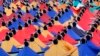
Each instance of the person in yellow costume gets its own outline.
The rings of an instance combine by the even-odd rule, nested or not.
[[[100,30],[100,25],[98,25],[97,29]],[[99,23],[100,19],[100,18],[98,18],[97,20]]]
[[[1,31],[5,29],[9,29],[6,27],[6,24],[3,20],[2,25],[0,28],[0,32]]]
[[[98,0],[94,0],[94,3],[98,6],[100,6],[100,1]]]
[[[16,30],[14,29],[13,28],[12,32],[9,33],[10,39],[11,44],[17,47],[18,48],[20,48],[24,46],[22,45],[13,37],[16,33]]]
[[[11,9],[13,7],[16,11],[17,7],[16,5],[17,5],[21,6],[21,2],[19,1],[17,1],[17,3],[12,2],[10,5]]]
[[[53,44],[49,47],[51,48],[47,50],[44,55],[47,56],[78,56],[78,52],[77,48],[73,46],[67,42],[66,42],[59,37],[57,38],[60,40],[57,40],[57,39],[53,41]]]
[[[38,4],[38,2],[39,1],[35,0],[29,5],[32,6],[32,5],[36,8]]]
[[[38,33],[35,33],[34,36],[34,42],[37,43],[40,47],[45,48],[46,48],[46,46],[38,37]]]
[[[32,34],[29,42],[29,47],[36,52],[42,52],[41,48],[40,47],[34,40],[34,38]]]
[[[63,26],[68,26],[69,21],[70,22],[73,22],[76,18],[76,16],[73,11],[74,16],[73,14],[70,19],[70,20],[65,21],[63,24]],[[70,6],[66,6],[66,9],[64,10],[65,12],[69,10],[70,8]]]
[[[78,56],[78,49],[74,46],[67,42],[63,40],[62,41],[62,37],[59,33],[57,37],[58,41],[58,45],[64,49],[65,50],[67,50],[65,51],[69,54],[67,55],[74,56],[72,55]]]
[[[44,26],[39,29],[43,32],[40,33],[45,37],[47,37],[47,35],[49,35],[53,37],[53,35],[47,30],[48,28],[48,26],[44,24]]]
[[[59,16],[62,16],[60,14],[60,12],[58,17],[57,15],[54,19],[54,25],[63,25],[57,20],[59,20]]]
[[[62,3],[59,7],[60,11],[61,9],[65,10],[67,5],[64,1],[63,4]]]
[[[50,0],[48,3],[53,9],[57,14],[59,9],[58,7],[59,6],[56,6],[60,4],[56,1],[52,1]]]
[[[11,52],[12,47],[15,46],[18,48],[20,48],[22,45],[13,38],[13,33],[9,32],[11,33],[7,33],[7,34],[4,41],[2,42],[1,47],[3,49],[7,52]]]
[[[8,34],[5,38],[5,39],[1,44],[1,48],[7,52],[10,52],[12,47],[12,45],[10,41],[10,36]]]

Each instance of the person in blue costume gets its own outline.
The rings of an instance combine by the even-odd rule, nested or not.
[[[18,30],[22,30],[23,28],[19,23]]]
[[[76,27],[77,23],[74,19],[74,22],[72,24],[73,28],[72,26],[72,30],[76,33],[81,37],[83,37],[85,34],[86,33],[82,30],[78,28],[77,29],[77,25]]]
[[[52,20],[56,15],[57,13],[53,10],[52,6],[48,5],[48,12],[47,13],[51,18]]]
[[[8,53],[5,52],[1,47],[1,42],[0,45],[0,56],[9,56]]]
[[[15,36],[16,33],[17,32],[15,28],[14,27],[11,31]]]
[[[79,56],[96,56],[96,55],[93,50],[92,50],[88,47],[86,43],[86,39],[82,38],[80,41],[80,45],[78,47],[79,52]]]
[[[51,23],[50,21],[47,25],[50,27],[54,26],[53,25],[52,21]]]
[[[24,26],[24,23],[21,19],[17,18],[18,19],[14,18],[13,17],[12,21],[9,21],[8,24],[8,28],[11,29],[13,28],[18,29],[19,23],[23,26]]]
[[[24,27],[28,27],[28,23],[26,22],[24,25]]]
[[[0,18],[4,17],[3,16],[3,13],[1,11],[0,13]]]
[[[31,15],[33,16],[37,16],[36,15],[38,11],[38,9],[33,6],[35,5],[32,5],[32,9],[29,10]]]
[[[15,5],[17,6],[17,11],[15,12],[18,16],[18,18],[21,18],[22,15],[26,13],[20,9],[22,8],[19,7],[19,5]]]
[[[73,39],[78,40],[81,38],[81,37],[72,30],[72,26],[70,24],[68,25],[66,31],[67,29],[67,34],[69,34]]]
[[[69,8],[67,7],[64,12],[64,10],[61,11],[62,13],[61,19],[60,17],[59,20],[62,24],[72,18],[70,17],[74,15],[73,14]],[[67,16],[66,17],[66,15],[67,15]]]
[[[33,24],[32,22],[33,25],[42,26],[38,23],[43,23],[39,20],[41,19],[36,18],[39,16],[37,16],[33,19],[32,20]]]
[[[88,34],[86,37],[88,47],[93,51],[94,51],[95,54],[98,54],[100,50],[100,47],[99,47],[92,43],[94,42],[91,41],[92,37],[92,36]]]
[[[4,8],[4,6],[0,6],[0,11],[3,12]]]
[[[40,56],[38,54],[31,49],[29,48],[29,44],[27,40],[25,40],[24,45],[25,45],[23,49],[19,51],[18,55],[16,56]]]

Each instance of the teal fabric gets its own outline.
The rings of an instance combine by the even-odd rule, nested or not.
[[[90,9],[91,12],[94,12],[96,10],[100,10],[100,6],[96,6],[95,3],[91,3],[90,5],[94,6],[91,8]]]
[[[73,1],[73,6],[77,6],[80,2],[78,1]]]

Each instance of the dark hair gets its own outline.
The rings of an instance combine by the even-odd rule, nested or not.
[[[78,15],[81,17],[82,16],[82,12]]]
[[[27,27],[28,27],[28,23],[25,23],[24,26]]]
[[[18,30],[22,30],[22,26],[20,24],[18,27]]]
[[[39,19],[35,18],[34,17],[33,22],[37,22],[38,20]]]
[[[8,23],[8,26],[11,26],[12,24],[12,22],[10,20]]]
[[[40,34],[41,34],[41,30],[39,29],[36,31]]]
[[[29,13],[29,11],[30,10],[26,9],[26,13]]]
[[[58,34],[57,37],[58,40],[61,40],[62,39],[61,35]]]
[[[50,20],[52,21],[50,22],[54,24],[54,20]]]
[[[90,40],[92,37],[89,35],[87,35],[86,38],[86,40]]]
[[[32,5],[34,11],[35,10],[37,9],[33,6],[35,5]]]
[[[62,30],[64,31],[62,32],[67,33],[67,30],[65,29]]]
[[[59,19],[61,16],[60,12],[58,15]]]
[[[2,25],[2,26],[6,26],[6,24],[3,20]]]
[[[56,46],[58,44],[58,40],[56,39],[54,39],[53,42]]]
[[[73,27],[76,27],[76,22],[71,23],[73,24]]]
[[[83,8],[82,10],[83,14],[85,10]]]
[[[9,41],[10,39],[9,35],[6,35],[5,38],[6,41]]]
[[[68,8],[66,8],[65,11],[68,12]]]
[[[12,21],[15,22],[16,22],[16,18],[13,18]]]
[[[47,30],[47,26],[46,25],[42,28],[45,30]]]
[[[46,13],[46,10],[43,10],[43,13]]]
[[[73,27],[70,25],[68,25],[68,29],[71,29]]]
[[[48,11],[51,11],[51,8],[49,6]]]
[[[14,12],[16,11],[12,10],[13,13],[16,13]]]
[[[68,9],[70,9],[70,6],[67,6]]]
[[[23,15],[22,14],[21,10],[19,13],[18,11],[19,15]]]
[[[93,27],[89,30],[92,32],[96,31],[95,30],[95,28]]]
[[[50,21],[48,24],[49,27],[52,27],[52,23]]]
[[[4,12],[3,10],[3,14],[6,14],[5,10]]]
[[[10,37],[13,37],[13,33],[11,32],[8,33]]]
[[[15,35],[16,34],[16,30],[14,29],[12,29],[12,33]]]
[[[40,13],[40,17],[41,16],[44,14]]]
[[[93,24],[94,27],[97,28],[97,24]]]
[[[80,21],[80,17],[77,17],[77,21]]]
[[[36,38],[38,38],[38,33],[35,33],[34,36]]]
[[[18,18],[21,18],[21,15],[18,15]]]
[[[100,24],[99,21],[95,21],[95,24],[99,25]]]
[[[34,37],[32,33],[31,35],[30,40],[30,42],[34,41]]]
[[[29,18],[28,23],[28,24],[32,24],[32,22]]]
[[[92,36],[90,29],[88,33],[87,31],[87,35],[91,35]]]
[[[0,18],[3,17],[3,16],[0,12]]]
[[[24,44],[26,48],[27,46],[28,48],[29,44],[25,38]]]
[[[60,34],[64,37],[65,36],[65,32],[63,32]]]
[[[40,19],[39,13],[38,15],[37,13],[36,18]]]
[[[64,14],[65,13],[62,9],[62,14]]]
[[[87,41],[83,38],[80,40],[82,44],[85,44],[86,42]]]
[[[56,15],[55,20],[56,21],[58,21],[58,17]]]

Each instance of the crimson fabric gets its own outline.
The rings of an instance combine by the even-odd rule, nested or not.
[[[43,14],[40,18],[42,22],[48,23],[50,20],[50,16],[46,15],[48,14]]]
[[[14,34],[14,38],[21,44],[23,44],[25,39],[25,34],[24,30],[18,30],[16,34],[15,36]]]
[[[46,44],[55,38],[53,38],[53,37],[48,34],[45,38],[42,34],[39,34],[38,38],[44,43]]]
[[[94,32],[93,33],[93,37],[91,41],[97,46],[100,47],[100,31],[98,30]]]
[[[79,14],[79,11],[82,9],[75,10],[72,6],[71,9],[75,14]]]
[[[73,39],[72,37],[67,34],[64,36],[64,40],[67,42],[68,42],[73,45],[77,44],[78,42]]]
[[[24,22],[30,18],[30,19],[34,19],[34,17],[29,13],[25,13],[22,17],[22,19]]]
[[[36,28],[32,25],[27,26],[29,27],[25,27],[23,31],[25,32],[25,39],[29,39],[31,34],[33,34],[34,33]]]
[[[9,30],[7,29],[2,29],[4,30],[0,31],[0,41],[4,40],[7,32],[9,32]]]
[[[51,33],[52,32],[56,33],[61,32],[61,31],[64,27],[61,25],[53,25],[52,27],[48,27],[48,29]]]
[[[92,23],[93,19],[90,19],[93,17],[93,13],[92,15],[91,12],[87,9],[81,18],[81,19],[78,23],[80,27],[81,27],[85,30],[89,30],[90,28],[90,24]]]
[[[45,3],[40,3],[39,8],[41,10],[48,10],[48,8]]]

